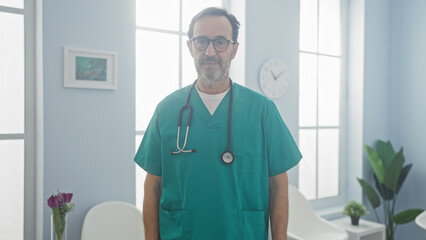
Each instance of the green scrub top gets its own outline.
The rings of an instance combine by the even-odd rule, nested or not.
[[[269,178],[287,171],[300,161],[301,155],[290,133],[273,102],[261,95],[240,85],[234,83],[231,142],[231,151],[234,155],[234,163],[225,165],[221,160],[222,153],[227,150],[227,132],[230,91],[223,99],[212,116],[209,112],[196,90],[192,91],[190,102],[193,109],[192,121],[185,150],[196,149],[195,153],[181,153],[171,156],[171,152],[176,151],[177,125],[179,111],[186,101],[190,86],[177,90],[159,103],[147,129],[134,161],[146,171],[151,174],[162,177],[162,192],[159,209],[159,227],[162,240],[176,239],[231,240],[267,240],[269,219]],[[182,115],[182,126],[180,136],[180,148],[183,145],[188,114],[186,109]]]

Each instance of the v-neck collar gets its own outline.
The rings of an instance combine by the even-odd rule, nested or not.
[[[194,92],[192,90],[190,103],[193,108],[193,118],[196,116],[206,128],[214,128],[220,125],[223,121],[227,122],[228,120],[229,107],[230,95],[230,91],[225,95],[219,104],[213,115],[211,115],[201,98],[196,88]]]

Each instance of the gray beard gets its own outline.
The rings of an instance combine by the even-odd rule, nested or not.
[[[223,72],[217,72],[213,74],[206,74],[202,72],[201,71],[200,75],[205,81],[209,88],[215,87],[214,86],[222,80],[225,75]]]
[[[223,71],[222,67],[220,70],[211,74],[208,74],[204,71],[200,69],[199,68],[199,72],[197,68],[197,71],[200,77],[204,79],[206,81],[204,81],[208,88],[213,88],[223,80],[228,72],[229,71]],[[228,70],[229,70],[230,64],[232,62],[229,62]]]

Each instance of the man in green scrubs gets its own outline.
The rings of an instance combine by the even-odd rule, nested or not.
[[[238,35],[239,23],[235,17],[222,9],[209,8],[202,11],[193,18],[188,34],[189,40],[187,44],[194,61],[198,75],[193,87],[185,87],[171,94],[159,103],[151,120],[134,161],[147,172],[143,208],[143,218],[147,240],[157,239],[236,240],[268,240],[269,218],[271,222],[272,239],[286,239],[288,215],[288,181],[286,172],[300,161],[301,155],[291,135],[273,102],[261,95],[231,81],[229,77],[229,67],[238,50]],[[188,96],[192,111],[192,120],[187,136],[186,129],[189,113],[188,108],[182,112],[182,125],[178,139],[177,123],[180,109],[187,102]],[[228,150],[228,123],[230,115],[230,151],[234,157],[232,164],[222,160],[222,153]]]

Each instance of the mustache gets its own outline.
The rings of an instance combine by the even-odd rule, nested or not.
[[[208,63],[218,63],[220,64],[222,62],[221,59],[216,56],[208,57],[210,56],[204,56],[201,60],[200,58],[200,63],[203,64],[207,62]]]

